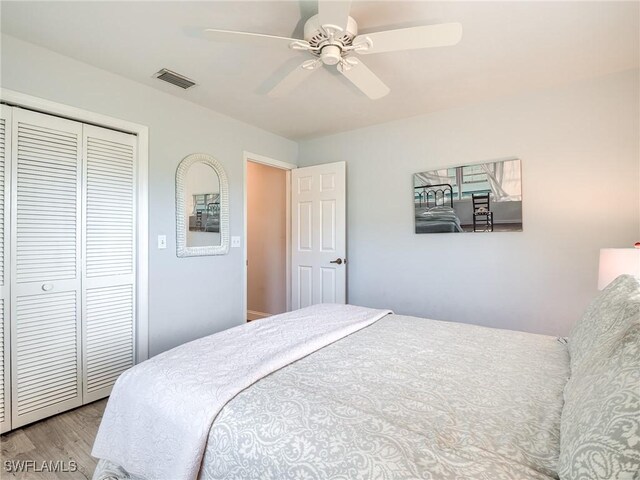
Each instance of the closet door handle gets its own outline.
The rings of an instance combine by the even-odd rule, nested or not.
[[[336,260],[330,261],[330,263],[335,264],[341,265],[343,262],[344,261],[340,258],[339,258]]]
[[[54,287],[54,285],[49,283],[44,283],[46,284],[43,284],[41,288],[42,288],[43,291],[51,291]]]

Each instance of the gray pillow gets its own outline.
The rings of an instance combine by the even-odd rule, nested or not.
[[[631,302],[637,311],[629,319],[628,327],[609,351],[580,375],[571,377],[565,388],[565,402],[561,418],[561,435],[558,471],[561,480],[635,480],[640,478],[640,312],[639,303]]]
[[[624,333],[627,329],[640,300],[640,279],[631,275],[621,275],[603,290],[589,306],[581,319],[577,322],[569,336],[568,347],[570,358],[571,373],[572,377],[580,374],[581,369],[589,370],[589,364],[601,360],[602,352],[608,352]]]

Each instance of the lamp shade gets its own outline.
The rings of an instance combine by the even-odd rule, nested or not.
[[[600,250],[598,285],[599,290],[603,289],[616,278],[623,274],[628,274],[640,276],[640,249],[636,248],[606,248]]]

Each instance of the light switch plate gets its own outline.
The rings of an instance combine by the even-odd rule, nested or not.
[[[231,239],[231,247],[234,248],[239,248],[241,245],[241,237],[239,236],[232,236]]]
[[[166,249],[167,245],[167,239],[166,235],[158,235],[157,239],[158,245],[158,249]]]

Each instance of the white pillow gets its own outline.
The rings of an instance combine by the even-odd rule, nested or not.
[[[558,471],[561,480],[634,480],[640,477],[640,307],[632,319],[628,329],[618,340],[610,352],[579,375],[571,378],[565,388],[565,402],[561,418],[560,453]]]
[[[640,298],[640,279],[631,275],[622,275],[615,280],[601,292],[589,306],[581,319],[577,322],[569,336],[568,345],[572,377],[580,374],[581,370],[589,368],[589,364],[600,360],[604,352],[609,352],[611,347],[628,328],[635,309],[637,309]]]

